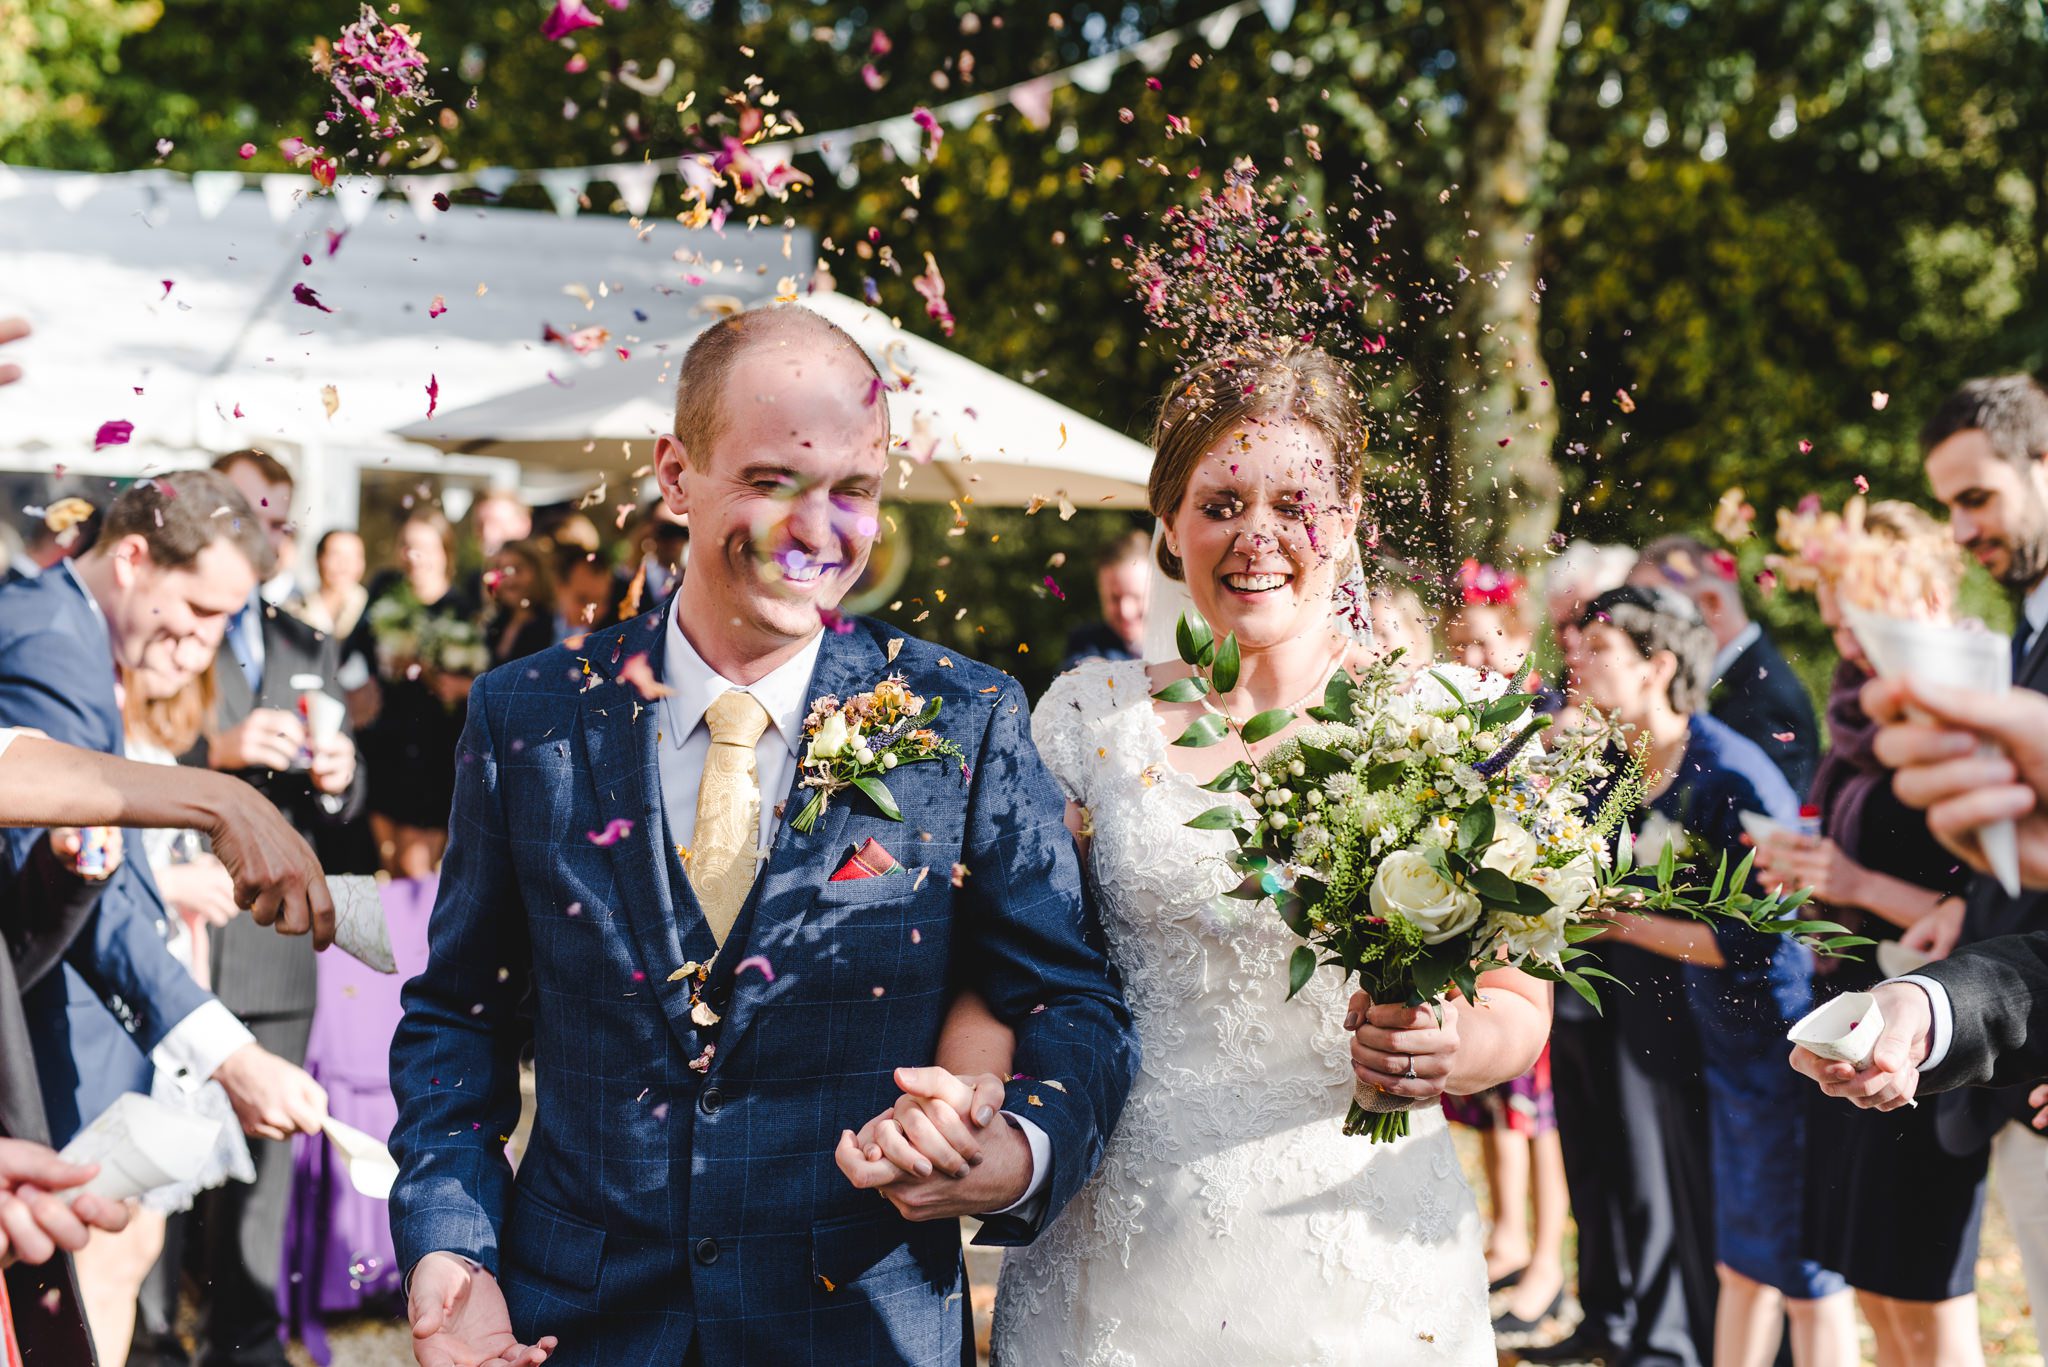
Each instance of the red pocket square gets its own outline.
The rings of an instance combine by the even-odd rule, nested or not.
[[[902,866],[875,838],[869,838],[857,849],[853,850],[842,866],[832,875],[829,881],[845,881],[886,875],[902,872]]]

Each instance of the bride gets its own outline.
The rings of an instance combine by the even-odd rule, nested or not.
[[[1493,1364],[1480,1224],[1436,1098],[1482,1091],[1531,1067],[1549,1030],[1548,986],[1511,968],[1481,975],[1479,1000],[1429,1009],[1345,997],[1339,971],[1325,967],[1290,1001],[1285,963],[1296,940],[1268,903],[1229,899],[1231,836],[1185,825],[1221,798],[1198,787],[1245,753],[1236,740],[1200,749],[1171,745],[1203,707],[1152,698],[1189,669],[1179,662],[1095,661],[1059,678],[1034,710],[1034,740],[1062,788],[1142,1045],[1142,1070],[1091,1183],[1026,1246],[1007,1251],[995,1310],[994,1355],[1001,1367],[1148,1367],[1152,1364]],[[1158,562],[1217,633],[1235,632],[1243,658],[1236,690],[1214,700],[1234,717],[1311,705],[1350,650],[1333,608],[1342,581],[1356,574],[1363,424],[1349,375],[1319,350],[1276,348],[1205,361],[1173,382],[1156,425],[1149,502],[1164,531]],[[908,1094],[858,1136],[866,1157],[959,1170],[946,1139],[966,1123],[942,1102]],[[968,1082],[1010,1076],[1010,1033],[970,994],[949,1014],[936,1061]],[[1408,1138],[1380,1145],[1342,1134],[1342,1119],[1359,1083],[1419,1102]],[[1285,731],[1249,748],[1255,760],[1285,739]]]

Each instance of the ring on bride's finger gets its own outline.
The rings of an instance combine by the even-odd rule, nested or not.
[[[1402,1076],[1408,1079],[1415,1079],[1417,1075],[1414,1056],[1411,1054],[1406,1056],[1407,1060],[1406,1066]]]

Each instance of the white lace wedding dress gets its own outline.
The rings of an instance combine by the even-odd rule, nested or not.
[[[1006,1253],[993,1325],[996,1367],[1280,1367],[1284,1364],[1494,1364],[1479,1218],[1438,1107],[1413,1112],[1410,1137],[1380,1146],[1340,1131],[1354,1089],[1342,1019],[1349,993],[1335,970],[1324,969],[1290,1002],[1285,961],[1297,941],[1268,904],[1229,899],[1228,833],[1188,829],[1185,821],[1221,800],[1172,767],[1141,663],[1093,661],[1056,681],[1034,712],[1034,738],[1056,779],[1093,814],[1090,865],[1106,936],[1140,1035],[1144,1063],[1098,1173],[1032,1245]]]

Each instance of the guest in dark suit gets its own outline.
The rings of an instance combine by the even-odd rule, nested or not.
[[[162,766],[136,764],[0,729],[0,826],[49,821],[71,826],[118,825],[199,829],[213,836],[217,852],[250,899],[292,903],[282,923],[302,934],[312,920],[309,895],[331,920],[332,913],[313,853],[251,789],[222,775],[177,775]],[[7,953],[0,954],[0,1132],[17,1146],[0,1154],[0,1193],[31,1180],[51,1189],[89,1179],[90,1167],[67,1175],[50,1168],[46,1150],[40,1171],[26,1171],[17,1161],[28,1145],[46,1146],[49,1134],[19,990],[52,970],[95,912],[100,885],[44,863],[32,876],[56,884],[55,895],[0,900],[0,931],[5,933]],[[0,1308],[9,1302],[27,1310],[13,1325],[27,1363],[89,1367],[95,1359],[68,1255],[52,1257],[0,1235],[0,1262],[9,1263]],[[72,1215],[101,1229],[118,1232],[127,1221],[127,1207],[85,1195],[70,1203]],[[64,1250],[76,1251],[82,1233],[51,1215],[44,1228]],[[21,915],[25,903],[43,908],[48,918],[37,922]]]
[[[1088,658],[1127,660],[1142,658],[1151,582],[1150,535],[1134,529],[1119,536],[1100,549],[1095,560],[1095,583],[1101,610],[1100,620],[1073,629],[1069,634],[1059,672],[1067,672]]]
[[[1627,582],[1678,588],[1694,600],[1718,642],[1708,714],[1758,746],[1779,769],[1801,802],[1806,800],[1819,759],[1820,733],[1811,698],[1773,640],[1746,610],[1733,557],[1694,538],[1674,535],[1660,538],[1644,548]]]
[[[0,720],[41,730],[53,738],[117,756],[123,753],[123,721],[115,687],[117,662],[154,695],[171,695],[210,664],[229,616],[247,600],[270,553],[252,513],[234,485],[208,470],[137,482],[108,506],[104,533],[93,551],[34,581],[0,587]],[[153,1070],[148,1052],[162,1047],[177,1069],[222,1081],[252,1132],[280,1133],[318,1123],[317,1090],[303,1072],[264,1049],[216,998],[198,988],[164,946],[165,909],[145,863],[133,859],[109,878],[89,928],[68,948],[61,973],[52,972],[25,998],[52,1135],[61,1144],[125,1090],[147,1090]],[[28,829],[8,833],[6,873],[17,876],[48,835]]]
[[[2014,599],[2013,661],[2015,686],[2048,693],[2048,389],[2026,374],[1969,381],[1942,403],[1920,433],[1931,490],[1950,512],[1952,535]],[[1987,1157],[1996,1191],[2014,1228],[2034,1305],[2048,1307],[2048,1187],[2039,1177],[2047,1153],[2040,1134],[2024,1122],[2031,1113],[2023,1085],[2010,1088],[1962,1091],[1942,1098],[1938,1106],[1939,1134],[1952,1154]],[[2048,927],[2048,900],[2035,892],[2007,898],[1991,877],[1979,876],[1970,886],[1958,943],[1965,945]]]
[[[210,728],[183,762],[237,775],[267,797],[291,825],[325,854],[339,850],[364,813],[366,786],[345,717],[335,735],[316,741],[298,709],[301,692],[321,692],[340,705],[336,640],[252,595],[231,620],[211,672],[217,701]],[[159,1273],[144,1290],[139,1317],[148,1363],[175,1363],[185,1359],[174,1335],[180,1245],[188,1246],[206,1294],[204,1362],[283,1365],[275,1285],[293,1173],[291,1144],[273,1141],[251,1145],[257,1173],[254,1184],[232,1183],[200,1195],[190,1219],[174,1218]],[[239,916],[209,933],[213,989],[267,1050],[302,1066],[316,1001],[316,968],[311,943],[279,936]],[[290,532],[294,483],[290,471],[272,455],[252,448],[224,455],[213,464],[248,500],[274,553]]]

